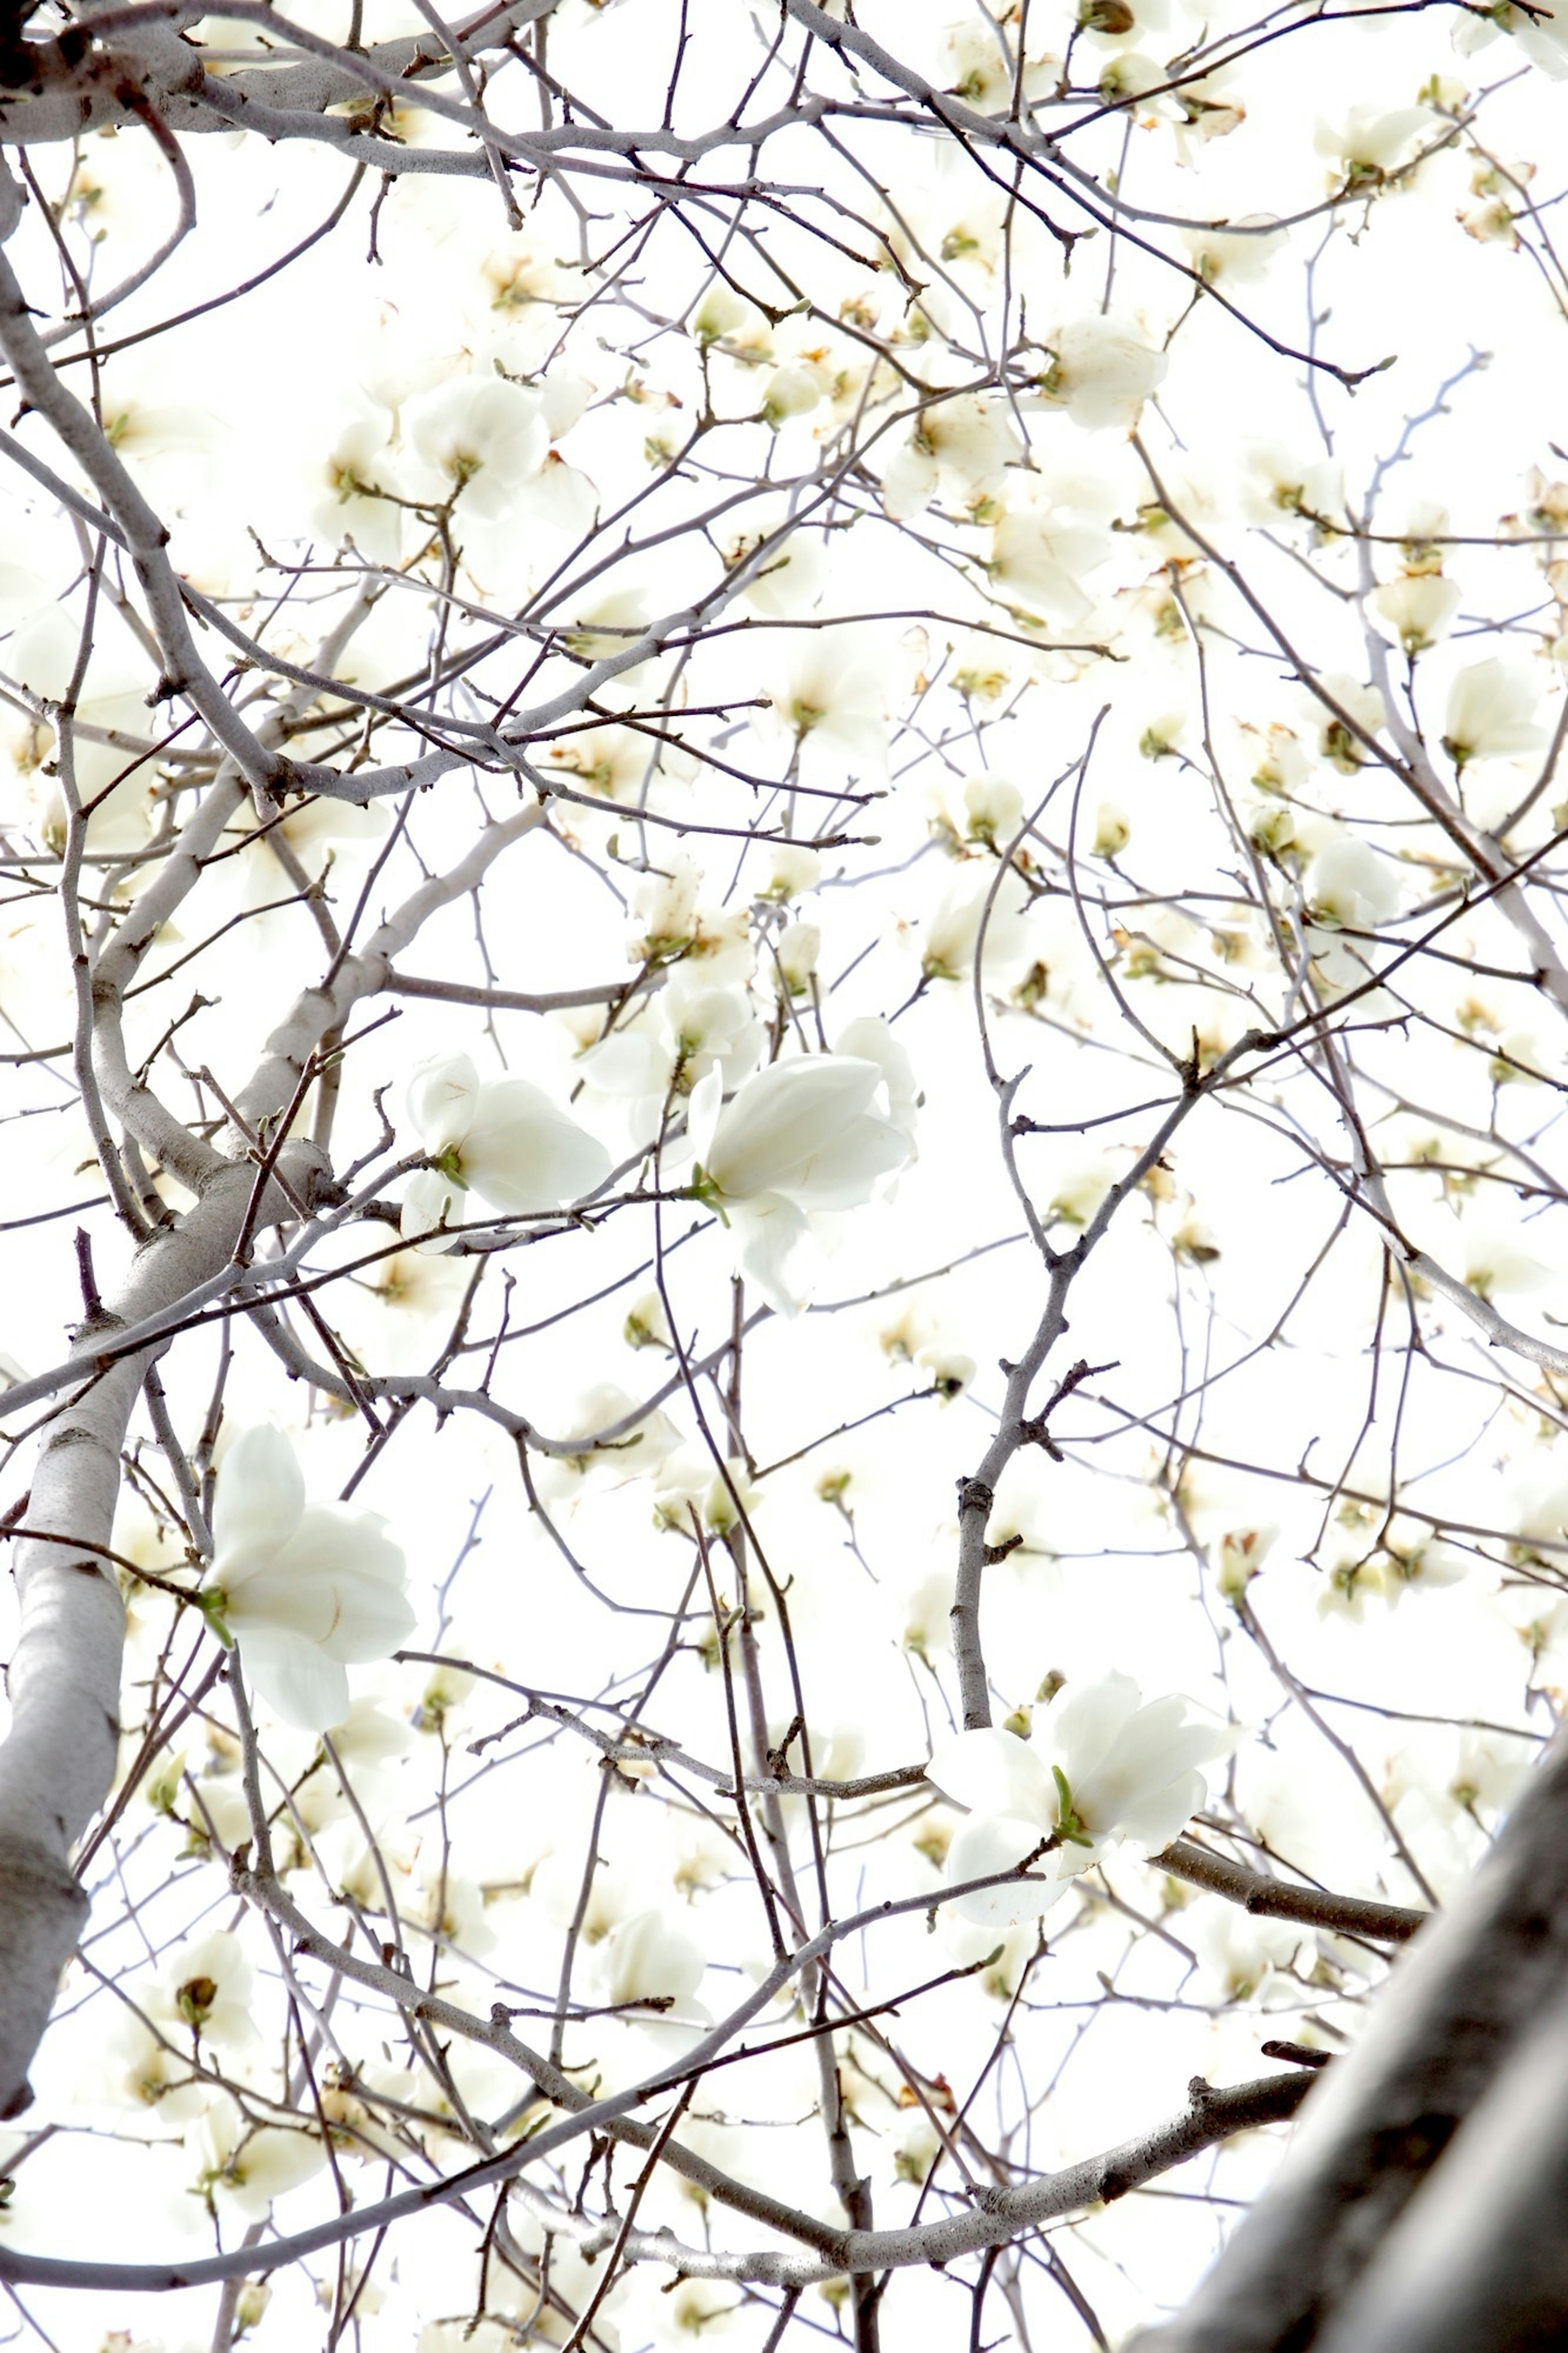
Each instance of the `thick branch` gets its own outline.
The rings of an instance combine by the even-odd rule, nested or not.
[[[116,1583],[101,1556],[111,1537],[126,1424],[147,1374],[166,1344],[155,1344],[117,1361],[49,1429],[33,1480],[27,1518],[42,1537],[20,1544],[16,1560],[21,1625],[8,1670],[13,1725],[0,1753],[0,2115],[14,2115],[29,2103],[26,2073],[87,1907],[69,1866],[70,1851],[110,1786],[117,1753],[124,1611]],[[222,1168],[185,1219],[155,1234],[140,1250],[112,1305],[78,1350],[85,1372],[105,1336],[158,1313],[226,1265],[255,1188],[256,1171],[248,1163]],[[310,1146],[288,1146],[284,1172],[291,1187],[308,1191],[320,1159]],[[289,1213],[279,1188],[271,1187],[262,1213],[271,1222]]]
[[[1538,1767],[1491,1854],[1398,1968],[1353,2050],[1331,2071],[1331,2082],[1268,2191],[1245,2221],[1179,2321],[1150,2340],[1163,2353],[1276,2353],[1308,2343],[1338,2311],[1466,2117],[1491,2102],[1539,2017],[1558,2001],[1568,1964],[1568,1746],[1559,1737]],[[1511,2219],[1508,2242],[1519,2244]]]
[[[1406,1942],[1425,1926],[1430,1915],[1422,1911],[1299,1885],[1251,1869],[1184,1837],[1150,1858],[1150,1865],[1240,1905],[1247,1912],[1385,1942]]]

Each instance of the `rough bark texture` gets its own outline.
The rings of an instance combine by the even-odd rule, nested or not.
[[[1352,2297],[1321,2342],[1322,2353],[1511,2353],[1511,2348],[1568,2344],[1568,1995],[1563,1995],[1525,2037],[1376,2255]]]
[[[1512,2137],[1516,2105],[1521,2135],[1531,2113],[1519,2097],[1544,2064],[1533,2029],[1543,2015],[1555,2018],[1568,1976],[1568,1745],[1560,1737],[1548,1751],[1487,1862],[1403,1957],[1355,2049],[1334,2066],[1279,2176],[1175,2324],[1138,2340],[1148,2353],[1297,2353],[1344,2319],[1333,2353],[1367,2353],[1376,2339],[1349,2331],[1359,2282],[1380,2263],[1386,2242],[1435,2167],[1434,2199],[1480,2191],[1469,2149]],[[1516,2260],[1521,2243],[1516,2208],[1505,2199],[1495,2235]],[[1504,2335],[1465,2337],[1467,2347],[1549,2341]],[[1568,2061],[1551,2041],[1552,2065],[1568,2076]],[[1423,2195],[1410,2219],[1415,2231],[1427,2204]],[[1461,2129],[1474,2111],[1475,2132]],[[1421,2348],[1451,2341],[1433,2336]]]
[[[147,1370],[168,1344],[155,1340],[90,1377],[121,1330],[174,1308],[195,1285],[223,1272],[246,1218],[258,1172],[247,1162],[221,1168],[186,1218],[155,1234],[138,1252],[108,1315],[82,1340],[79,1354],[87,1381],[47,1427],[26,1514],[30,1535],[18,1544],[16,1564],[21,1625],[7,1674],[13,1725],[0,1754],[0,2116],[17,2114],[31,2098],[26,2074],[88,1906],[70,1868],[70,1852],[111,1785],[117,1756],[124,1612],[113,1569],[94,1548],[110,1546],[126,1426]],[[279,1157],[289,1184],[308,1187],[320,1158],[309,1145],[290,1145]],[[269,1188],[270,1220],[290,1213],[279,1189]]]

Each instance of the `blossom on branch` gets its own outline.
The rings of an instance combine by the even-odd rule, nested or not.
[[[461,1196],[471,1188],[488,1206],[507,1215],[525,1215],[561,1208],[600,1185],[609,1173],[610,1160],[603,1146],[531,1083],[516,1079],[481,1083],[471,1058],[458,1054],[428,1062],[416,1073],[409,1092],[409,1111],[433,1165],[413,1177],[403,1203],[401,1231],[420,1249],[443,1251],[454,1246],[437,1230],[461,1213]]]
[[[804,1300],[787,1270],[815,1213],[850,1209],[869,1202],[880,1180],[900,1169],[912,1155],[912,1108],[894,1100],[897,1081],[885,1060],[864,1054],[821,1054],[777,1062],[749,1078],[726,1107],[722,1103],[722,1075],[713,1069],[692,1092],[688,1121],[694,1187],[736,1229],[742,1267],[780,1313],[793,1315]]]
[[[300,1728],[323,1732],[342,1723],[351,1709],[346,1665],[385,1658],[412,1632],[416,1618],[405,1595],[405,1566],[403,1551],[384,1534],[381,1516],[309,1504],[293,1446],[278,1430],[264,1424],[243,1433],[227,1451],[218,1476],[214,1517],[215,1558],[203,1598],[210,1618],[238,1641],[246,1671],[279,1716]]]
[[[949,1798],[971,1810],[949,1847],[944,1874],[950,1887],[1030,1864],[1032,1877],[975,1891],[956,1900],[960,1918],[1006,1926],[1042,1915],[1059,1899],[1068,1879],[1093,1866],[1112,1843],[1124,1843],[1147,1855],[1169,1842],[1205,1800],[1206,1784],[1199,1767],[1226,1752],[1231,1736],[1218,1726],[1186,1720],[1187,1701],[1177,1694],[1144,1704],[1131,1678],[1115,1672],[1055,1699],[1031,1740],[994,1727],[963,1732],[938,1748],[927,1768],[928,1778]]]

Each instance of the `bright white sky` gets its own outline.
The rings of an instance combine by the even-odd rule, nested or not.
[[[1020,1145],[1027,1186],[1059,1244],[1149,1138],[1170,1071],[1120,1016],[1085,927],[1142,1021],[1208,1060],[1247,1027],[1299,1011],[1272,957],[1249,871],[1215,810],[1199,678],[1184,631],[1162,631],[1163,560],[1187,551],[1137,531],[1148,481],[1121,427],[1086,432],[1066,413],[1023,418],[1039,481],[1019,467],[966,522],[951,474],[900,531],[879,511],[907,425],[868,411],[866,467],[796,543],[802,586],[737,605],[745,627],[605,691],[610,711],[668,698],[685,743],[782,785],[811,703],[796,780],[821,795],[860,781],[793,913],[819,929],[820,1027],[795,1042],[835,1045],[852,1020],[892,1018],[923,1101],[917,1157],[892,1188],[823,1224],[811,1311],[748,1342],[742,1402],[773,1573],[788,1589],[819,1774],[921,1761],[953,1726],[954,1482],[978,1461],[1044,1298],[996,1145],[968,979],[921,987],[957,860],[966,785],[982,774],[1016,786],[1026,811],[1080,756],[1100,720],[1076,820],[1080,904],[1066,885],[1070,782],[1050,800],[1029,854],[1050,895],[994,938],[993,1045],[1050,1134]],[[996,1719],[1117,1670],[1234,1729],[1234,1756],[1210,1768],[1215,1822],[1341,1891],[1420,1901],[1383,1818],[1239,1628],[1216,1583],[1221,1538],[1258,1528],[1265,1567],[1249,1597],[1277,1653],[1311,1691],[1441,1895],[1490,1832],[1552,1705],[1529,1704],[1505,1542],[1562,1536],[1555,1415],[1503,1395],[1532,1368],[1489,1353],[1458,1309],[1422,1309],[1427,1357],[1408,1361],[1398,1302],[1375,1384],[1370,1371],[1382,1249],[1312,1155],[1345,1155],[1321,1076],[1298,1063],[1204,1107],[1168,1155],[1163,1197],[1126,1211],[1077,1290],[1037,1406],[1077,1355],[1112,1367],[1054,1424],[1067,1460],[1026,1451],[1007,1472],[992,1538],[1026,1545],[988,1574],[983,1619]],[[326,574],[340,518],[323,469],[336,457],[389,478],[434,448],[442,389],[500,364],[561,403],[548,422],[579,491],[531,462],[527,486],[468,527],[468,607],[508,612],[568,581],[549,619],[629,629],[710,592],[739,524],[776,527],[857,401],[829,395],[775,430],[738,421],[703,447],[716,474],[662,479],[703,389],[695,343],[660,320],[701,292],[702,255],[668,224],[567,332],[568,205],[554,195],[510,238],[487,184],[409,177],[255,295],[110,361],[103,408],[181,568],[276,651],[313,660],[343,595]],[[1475,157],[1439,153],[1364,217],[1313,220],[1234,298],[1271,336],[1356,369],[1388,358],[1352,397],[1205,303],[1182,329],[1142,431],[1191,522],[1243,560],[1310,669],[1366,679],[1347,557],[1309,572],[1304,527],[1263,539],[1258,486],[1274,460],[1337,469],[1351,503],[1450,382],[1393,473],[1373,528],[1488,539],[1562,433],[1562,273],[1544,247],[1559,93],[1505,38],[1459,58],[1436,14],[1280,40],[1239,68],[1247,119],[1229,137],[1183,146],[1166,121],[1104,125],[1070,148],[1153,214],[1281,216],[1321,201],[1352,111],[1413,107],[1434,73],[1482,95],[1478,130],[1544,208],[1520,249],[1466,234]],[[1243,2079],[1269,2032],[1333,2046],[1355,2031],[1365,1956],[1330,1937],[1237,1943],[1216,1898],[1172,1919],[1195,1965],[1142,1923],[1171,1890],[1129,1854],[1052,1916],[1001,2063],[986,2072],[1033,1929],[988,1976],[911,2004],[899,2031],[1012,2162],[1049,2169],[1175,2113],[1193,2073]],[[684,1535],[658,1533],[641,1458],[598,1457],[588,1474],[539,1466],[540,1492],[586,1575],[572,1571],[520,1490],[513,1446],[480,1416],[418,1410],[359,1485],[409,1562],[415,1638],[572,1703],[636,1694],[695,1564]],[[360,1808],[379,1833],[415,1965],[447,1877],[446,1989],[484,2016],[493,2000],[549,2010],[601,1784],[595,1750],[566,1734],[497,1736],[522,1702],[460,1687],[448,1717],[449,1859],[437,1811],[438,1743],[406,1729],[430,1671],[354,1667]],[[1359,1048],[1358,1103],[1391,1161],[1427,1142],[1509,1181],[1392,1180],[1418,1245],[1531,1331],[1551,1335],[1561,1231],[1552,1010],[1525,985],[1433,962],[1401,976],[1426,1018]],[[138,2104],[126,2092],[131,2015],[118,1994],[73,1972],[19,2126],[61,2128],[21,2173],[5,2235],[19,2247],[98,2258],[196,2255],[214,2222],[194,2191],[224,2095]],[[677,846],[631,814],[563,808],[464,902],[431,921],[400,966],[462,983],[557,989],[629,976],[639,862]],[[1187,575],[1189,609],[1212,626],[1211,754],[1244,823],[1270,804],[1252,781],[1270,726],[1295,731],[1299,873],[1351,839],[1378,852],[1384,946],[1410,937],[1438,838],[1392,785],[1317,758],[1317,720],[1286,659],[1211,570]],[[586,1433],[669,1373],[658,1349],[633,1355],[626,1310],[648,1294],[652,1210],[492,1261],[471,1334],[510,1337],[493,1392],[549,1435]],[[577,1997],[590,2003],[647,1989],[616,1978],[625,1925],[652,1912],[708,1966],[680,1999],[718,2018],[766,1965],[752,1883],[695,1784],[611,1797]],[[279,1014],[319,974],[322,950],[277,867],[254,848],[205,875],[158,947],[156,970],[242,917],[208,954],[132,1007],[131,1060],[150,1053],[195,987],[213,1001],[179,1031],[184,1069],[241,1083]],[[622,1161],[647,1139],[646,1091],[584,1058],[596,1017],[396,1000],[398,1016],[350,1054],[334,1152],[376,1154],[378,1091],[397,1131],[387,1168],[417,1150],[408,1075],[428,1056],[464,1053],[544,1089]],[[973,166],[908,127],[839,127],[957,289],[931,308],[991,356],[1026,331],[1040,344],[1106,295],[1106,241],[1084,242],[1064,283],[1054,247],[1023,224],[1006,280]],[[254,2012],[268,2041],[226,2059],[240,2081],[274,2098],[284,2021],[279,1961],[218,1863],[135,1798],[94,1875],[93,1969],[144,2001],[191,1940],[236,1930],[258,1975]],[[342,160],[312,146],[191,139],[201,225],[112,331],[151,324],[265,267],[323,217],[344,182]],[[1051,2241],[1114,2342],[1177,2302],[1274,2145],[1260,2139],[1189,2169]],[[1534,554],[1451,549],[1453,635],[1420,664],[1415,709],[1435,751],[1456,673],[1500,651],[1556,724],[1557,625]],[[0,477],[0,670],[57,695],[80,625],[79,550],[51,501]],[[830,2211],[815,2073],[802,2051],[744,2069],[687,2137],[815,2213]],[[1112,644],[1114,661],[985,638],[981,571],[997,512],[1044,507],[1103,555],[1053,641]],[[661,0],[562,1],[550,69],[614,125],[658,118],[679,14]],[[426,2326],[474,2310],[472,2219],[435,2215],[405,2228],[364,2296],[363,2343],[440,2353],[463,2340]],[[9,1072],[0,1200],[18,1222],[99,1190],[65,1061]],[[1322,1525],[1322,1493],[1291,1472],[1387,1493],[1389,1481],[1450,1531],[1443,1588],[1394,1606],[1331,1573],[1367,1554],[1377,1525]],[[470,1261],[402,1261],[394,1299],[334,1285],[322,1307],[373,1373],[428,1366]],[[354,1478],[363,1426],[296,1384],[238,1327],[226,1412],[286,1430],[313,1499]],[[840,1813],[834,1909],[936,1890],[920,1840],[956,1825],[927,1791]],[[694,831],[710,940],[739,926],[704,975],[767,1019],[767,852]],[[338,673],[362,689],[417,678],[435,610],[416,529],[358,514],[390,586]],[[30,1376],[61,1356],[74,1310],[73,1216],[5,1233],[6,1354]],[[23,2292],[16,2340],[206,2345],[216,2299]],[[453,772],[410,812],[371,897],[370,923],[514,806],[507,780]],[[933,2147],[863,2043],[843,2056],[879,2226],[909,2220]],[[29,1048],[69,1029],[58,903],[19,891],[0,944],[0,1012]],[[114,281],[163,233],[168,174],[137,131],[85,142]],[[736,1238],[692,1204],[666,1205],[671,1303],[694,1357],[725,1339]],[[736,420],[778,368],[860,364],[850,335],[787,317],[760,343],[731,322],[710,369],[716,407]],[[773,18],[731,4],[691,8],[678,128],[722,119]],[[1000,1939],[917,1914],[841,1957],[853,1999],[881,2002]],[[892,276],[836,259],[797,222],[761,232],[830,322],[847,305],[869,332],[902,332]],[[289,820],[341,922],[386,846],[394,802]],[[689,1649],[662,1680],[647,1720],[728,1767],[722,1679]],[[672,761],[651,806],[699,827],[779,826],[785,799]],[[47,885],[47,786],[12,699],[0,711],[0,814]],[[362,1823],[318,1775],[300,1805],[333,1883],[384,1910]],[[886,2344],[967,2343],[969,2299],[957,2279],[895,2283]],[[987,2339],[1091,2343],[1044,2268],[987,2307]],[[957,2],[878,6],[859,25],[947,86]],[[145,727],[146,658],[111,616],[87,677],[102,724]],[[1111,300],[1152,346],[1188,289],[1157,261],[1119,246]],[[340,2050],[388,2089],[405,2059],[379,2009],[342,1992],[321,2064]],[[683,2339],[668,2273],[645,2267],[611,2308],[622,2351]],[[220,1836],[247,1835],[230,1736],[175,1743]],[[617,2022],[582,2050],[609,2082],[630,2081],[680,2028]],[[312,2280],[278,2273],[263,2345],[324,2341]],[[164,1377],[178,1430],[194,1442],[217,1346],[187,1338]],[[366,2201],[461,2161],[455,2135],[343,2179]],[[636,511],[658,544],[622,559],[615,533],[578,553],[577,497]],[[1479,763],[1471,813],[1490,824],[1524,791],[1539,751]],[[1440,944],[1454,956],[1521,971],[1521,949],[1494,911]],[[773,141],[761,171],[822,189],[827,152],[814,130]],[[1196,16],[1144,8],[1104,61],[1195,38]],[[578,670],[558,655],[521,688],[511,650],[474,674],[522,708]],[[1222,1458],[1188,1468],[1190,1548],[1160,1495],[1167,1440]],[[7,250],[40,306],[57,298],[37,206]],[[262,1714],[263,1747],[284,1784],[307,1771],[314,1738]],[[128,1694],[155,1672],[169,1613],[139,1597]],[[691,2310],[740,2352],[766,2341],[773,2307]],[[115,1545],[147,1564],[177,1560],[143,1504],[128,1502]],[[574,181],[602,254],[626,216],[614,181]],[[771,1612],[761,1639],[772,1736],[794,1712]],[[524,2086],[482,2052],[463,2095],[498,2116]],[[933,386],[978,381],[973,355],[898,343]],[[675,2189],[650,2192],[647,2225],[700,2240],[705,2220]],[[279,2202],[277,2229],[334,2210],[321,2171]],[[334,1936],[350,1917],[303,1862],[296,1900]],[[1222,933],[1257,993],[1253,1014],[1215,987]],[[107,1288],[125,1248],[106,1209],[84,1219]],[[520,69],[498,81],[496,120],[537,119]],[[971,1358],[973,1377],[949,1404],[903,1396]],[[672,1438],[705,1463],[689,1398],[666,1399]],[[1114,869],[1089,853],[1108,807],[1129,828]],[[318,1267],[388,1237],[359,1224],[322,1243]],[[886,219],[867,180],[836,165],[833,193]],[[1536,850],[1554,830],[1552,791],[1510,841]],[[1487,1039],[1547,1082],[1497,1087]],[[761,2243],[757,2225],[710,2210],[715,2244]],[[310,545],[321,575],[276,617],[284,585]],[[1029,11],[1028,54],[1053,49],[1055,12]],[[733,274],[765,291],[756,250],[735,242]],[[795,798],[793,830],[809,839],[826,799]],[[166,1059],[162,1083],[183,1117],[196,1099]],[[808,2290],[797,2327],[837,2326]],[[220,2200],[225,2245],[253,2211]],[[482,1356],[459,1360],[455,1385],[477,1387]]]

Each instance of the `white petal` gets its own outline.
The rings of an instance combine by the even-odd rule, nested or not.
[[[476,1066],[468,1055],[457,1055],[427,1060],[417,1069],[408,1089],[409,1113],[426,1150],[435,1156],[461,1143],[471,1124],[480,1084]]]
[[[879,1065],[854,1058],[823,1055],[774,1063],[749,1079],[721,1116],[706,1166],[726,1198],[742,1199],[766,1192],[793,1190],[795,1176],[807,1173],[815,1156],[829,1152],[847,1124],[866,1113],[883,1075]]]
[[[1145,1853],[1153,1853],[1181,1833],[1194,1814],[1206,1802],[1207,1786],[1203,1773],[1194,1770],[1176,1777],[1159,1790],[1151,1792],[1129,1809],[1119,1828],[1126,1842]]]
[[[599,1142],[560,1110],[542,1091],[524,1081],[508,1080],[481,1087],[475,1115],[460,1153],[463,1175],[489,1206],[514,1214],[557,1208],[580,1198],[604,1181],[612,1164]]]
[[[998,1727],[963,1731],[938,1747],[926,1769],[928,1778],[942,1793],[977,1816],[1009,1815],[1037,1825],[1037,1839],[1055,1826],[1058,1812],[1058,1793],[1047,1766],[1031,1744]]]
[[[837,1133],[828,1136],[788,1181],[789,1195],[804,1208],[827,1211],[857,1208],[869,1200],[879,1177],[902,1167],[911,1155],[910,1135],[890,1122],[869,1114],[847,1120]]]
[[[1141,1695],[1137,1683],[1129,1676],[1114,1672],[1094,1682],[1072,1685],[1052,1704],[1044,1726],[1044,1736],[1055,1761],[1059,1762],[1075,1791],[1098,1770],[1124,1733],[1139,1709]]]
[[[1043,1832],[1031,1823],[1004,1815],[974,1816],[962,1825],[950,1845],[944,1873],[949,1887],[1016,1868],[1039,1841]],[[1006,1927],[1041,1915],[1060,1899],[1064,1883],[1051,1875],[1057,1857],[1042,1858],[1034,1869],[1043,1874],[976,1891],[957,1899],[952,1908],[962,1919]]]
[[[278,1628],[257,1630],[239,1643],[243,1667],[274,1711],[289,1724],[315,1732],[332,1730],[347,1717],[350,1708],[348,1680],[343,1664],[328,1657],[319,1646]]]
[[[228,1448],[218,1472],[213,1522],[216,1558],[222,1564],[226,1555],[269,1549],[285,1542],[298,1523],[306,1503],[303,1479],[289,1441],[271,1425],[260,1425],[241,1434]]]
[[[383,1524],[376,1514],[353,1515],[325,1505],[308,1508],[279,1566],[289,1573],[297,1593],[319,1595],[324,1602],[324,1621],[307,1626],[298,1618],[289,1620],[340,1661],[354,1663],[387,1656],[413,1630],[416,1618],[403,1591],[406,1566],[401,1550],[383,1534]]]
[[[447,1238],[437,1230],[446,1223],[463,1223],[468,1214],[463,1206],[465,1197],[458,1187],[438,1171],[433,1169],[417,1171],[410,1180],[402,1207],[399,1228],[404,1240],[426,1254],[443,1254],[456,1247],[456,1238]]]
[[[809,1228],[803,1211],[779,1195],[767,1195],[733,1206],[729,1214],[738,1244],[741,1271],[762,1292],[777,1314],[789,1318],[795,1316],[806,1302],[806,1290],[798,1274],[792,1272],[792,1263],[801,1244],[809,1239]]]
[[[694,1164],[706,1169],[722,1107],[723,1080],[720,1071],[714,1068],[691,1091],[687,1110],[687,1143]]]

